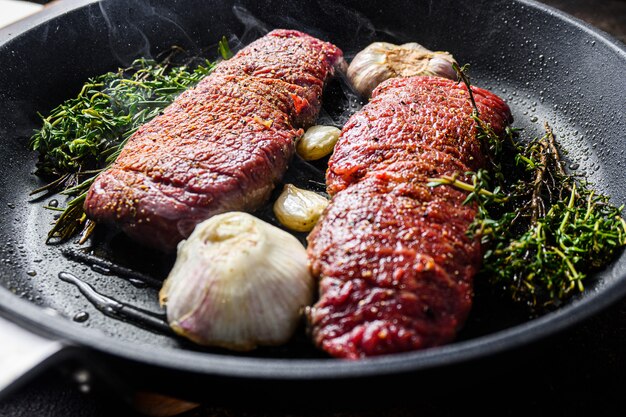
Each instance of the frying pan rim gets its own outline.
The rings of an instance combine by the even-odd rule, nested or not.
[[[458,364],[496,354],[534,342],[563,330],[589,317],[610,305],[626,294],[626,274],[619,276],[596,292],[543,316],[509,328],[472,339],[430,349],[352,361],[329,359],[275,359],[240,357],[159,347],[151,345],[135,345],[77,325],[68,319],[47,314],[43,309],[17,296],[4,287],[0,287],[0,314],[10,316],[13,320],[50,337],[62,340],[66,345],[90,349],[131,361],[174,370],[207,375],[251,379],[300,380],[348,378],[385,375],[423,370],[446,365]],[[0,30],[0,47],[38,25],[58,16],[102,0],[68,0],[46,8],[41,14],[31,16]],[[596,40],[607,45],[626,62],[626,45],[602,31],[569,15],[544,4],[531,0],[510,0],[552,15],[564,23],[581,29]]]
[[[592,36],[597,36],[608,45],[610,46],[613,51],[625,58],[626,58],[626,44],[621,41],[612,35],[596,27],[573,16],[548,5],[535,0],[512,0],[512,1],[541,10],[557,17],[569,25],[576,27],[586,32]]]

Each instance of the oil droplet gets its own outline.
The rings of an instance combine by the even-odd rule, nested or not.
[[[82,270],[86,273],[88,266],[95,272],[105,275],[116,275],[121,278],[128,279],[131,283],[137,287],[141,287],[141,282],[145,283],[145,285],[156,289],[160,289],[162,285],[162,279],[156,279],[151,277],[113,263],[107,260],[99,258],[79,250],[80,251],[65,249],[61,253],[68,259],[79,262],[84,265]]]
[[[28,275],[32,277],[36,276],[37,274],[37,272],[33,270],[30,270],[26,272],[27,274]]]
[[[78,312],[73,318],[74,321],[76,322],[80,322],[80,323],[84,322],[88,320],[90,316],[89,315],[87,312]]]
[[[58,207],[59,204],[58,200],[54,199],[52,200],[48,203],[48,206],[53,207]]]
[[[148,287],[148,284],[145,282],[141,280],[134,278],[129,278],[128,280],[134,287],[139,288],[144,288]]]
[[[96,264],[93,264],[91,267],[92,270],[96,272],[100,273],[104,275],[111,275],[111,270],[108,268],[104,266]]]
[[[89,301],[100,311],[104,314],[110,317],[126,321],[144,328],[164,334],[171,334],[171,330],[167,322],[165,314],[160,312],[154,312],[119,301],[98,292],[90,285],[69,272],[59,272],[58,277],[63,281],[75,285],[85,298]]]

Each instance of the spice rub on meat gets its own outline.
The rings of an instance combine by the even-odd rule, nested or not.
[[[327,171],[327,188],[333,199],[309,237],[308,253],[314,275],[320,277],[320,299],[308,312],[310,326],[315,343],[331,355],[350,359],[437,346],[452,340],[468,315],[472,301],[472,280],[480,266],[482,253],[479,240],[470,238],[466,233],[477,212],[476,206],[462,204],[468,194],[450,186],[428,187],[428,178],[459,174],[463,180],[465,172],[483,167],[485,163],[466,86],[436,76],[392,79],[381,84],[374,92],[371,101],[348,121],[336,146]],[[509,108],[500,98],[483,89],[471,87],[480,116],[499,135],[512,120]]]
[[[249,211],[256,209],[267,200],[275,184],[282,177],[294,152],[295,141],[302,133],[302,129],[312,124],[319,113],[323,87],[342,59],[342,51],[333,45],[294,30],[275,30],[244,48],[232,58],[219,64],[214,72],[193,88],[180,95],[162,114],[143,126],[131,137],[112,167],[97,177],[86,196],[85,209],[88,217],[97,222],[117,225],[136,241],[167,251],[173,250],[178,242],[187,237],[198,223],[216,214],[232,210]]]

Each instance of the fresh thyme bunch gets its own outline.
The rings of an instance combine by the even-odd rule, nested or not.
[[[173,65],[173,57],[182,51],[175,49],[163,62],[141,58],[134,61],[130,67],[89,79],[75,98],[69,99],[53,109],[47,117],[41,116],[43,124],[41,129],[35,131],[30,143],[32,149],[39,152],[39,160],[37,164],[37,174],[51,179],[51,183],[30,193],[57,192],[74,197],[64,208],[47,207],[62,212],[60,216],[48,235],[48,239],[57,238],[62,241],[73,236],[83,228],[82,242],[91,233],[95,224],[87,220],[83,208],[87,190],[97,175],[108,167],[118,156],[127,140],[140,126],[154,118],[182,92],[195,85],[215,68],[215,62],[204,60],[198,65]],[[225,60],[232,56],[226,38],[222,38],[218,45],[218,51]]]
[[[515,301],[523,302],[535,309],[559,305],[570,296],[584,290],[583,282],[590,273],[603,267],[612,260],[616,252],[626,244],[626,224],[621,216],[622,208],[611,205],[607,196],[596,194],[589,184],[564,172],[552,131],[546,125],[546,134],[541,138],[519,148],[515,160],[520,177],[508,187],[506,196],[499,204],[492,198],[488,203],[484,195],[480,197],[492,207],[476,219],[473,230],[479,234],[487,249],[484,256],[483,273],[493,283],[507,290]]]
[[[545,135],[524,145],[513,140],[517,132],[509,128],[504,138],[499,138],[480,118],[470,92],[478,134],[488,151],[489,169],[469,173],[471,184],[448,176],[430,179],[429,186],[451,185],[469,192],[465,203],[476,202],[478,214],[468,233],[480,237],[485,249],[481,274],[495,286],[502,289],[516,301],[524,303],[535,311],[557,306],[574,294],[584,290],[584,280],[591,273],[606,266],[626,243],[626,223],[621,215],[623,208],[611,205],[608,196],[597,194],[588,183],[566,172],[563,167],[558,146],[550,126],[545,125]],[[457,68],[461,80],[470,88],[465,68]],[[503,155],[515,155],[510,160]]]
[[[89,79],[80,92],[77,97],[68,100],[52,110],[48,117],[42,117],[43,127],[36,131],[31,140],[31,148],[39,152],[37,174],[58,177],[68,174],[82,175],[87,171],[100,168],[115,157],[126,139],[136,131],[138,127],[155,117],[183,91],[194,85],[212,70],[213,64],[208,61],[192,70],[184,66],[170,66],[167,60],[161,63],[143,58],[135,60],[130,67]]]

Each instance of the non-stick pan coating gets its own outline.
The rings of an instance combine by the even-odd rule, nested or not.
[[[309,346],[302,333],[289,347],[237,355],[218,350],[202,350],[180,340],[107,317],[99,311],[72,285],[57,279],[60,271],[70,271],[109,296],[157,311],[157,289],[148,288],[62,256],[62,251],[80,249],[74,241],[61,245],[44,245],[45,237],[55,213],[41,207],[58,195],[35,199],[28,194],[44,182],[33,174],[36,155],[27,148],[28,139],[38,124],[37,112],[44,113],[65,99],[74,96],[88,77],[124,66],[141,56],[155,56],[175,45],[214,57],[213,46],[225,34],[234,46],[247,43],[273,27],[297,28],[339,45],[348,59],[375,39],[399,43],[417,41],[431,49],[451,51],[460,63],[470,63],[472,83],[496,92],[510,103],[517,127],[524,128],[526,138],[541,134],[544,120],[550,123],[567,152],[570,168],[586,176],[619,205],[625,202],[626,78],[623,73],[626,57],[623,46],[581,23],[533,2],[449,0],[437,1],[214,1],[114,1],[76,1],[52,8],[46,13],[0,33],[0,134],[3,155],[0,170],[0,210],[3,220],[0,227],[0,311],[53,337],[60,338],[121,369],[139,369],[143,378],[159,388],[174,374],[179,391],[220,376],[220,385],[261,380],[273,387],[294,380],[303,386],[322,380],[344,381],[433,369],[489,357],[553,333],[595,313],[626,293],[626,254],[590,280],[585,293],[558,310],[531,320],[520,309],[492,295],[486,286],[478,282],[475,309],[457,342],[440,348],[354,362],[331,360]],[[92,249],[96,256],[103,256],[161,279],[172,259],[141,248],[114,232],[100,232]]]

